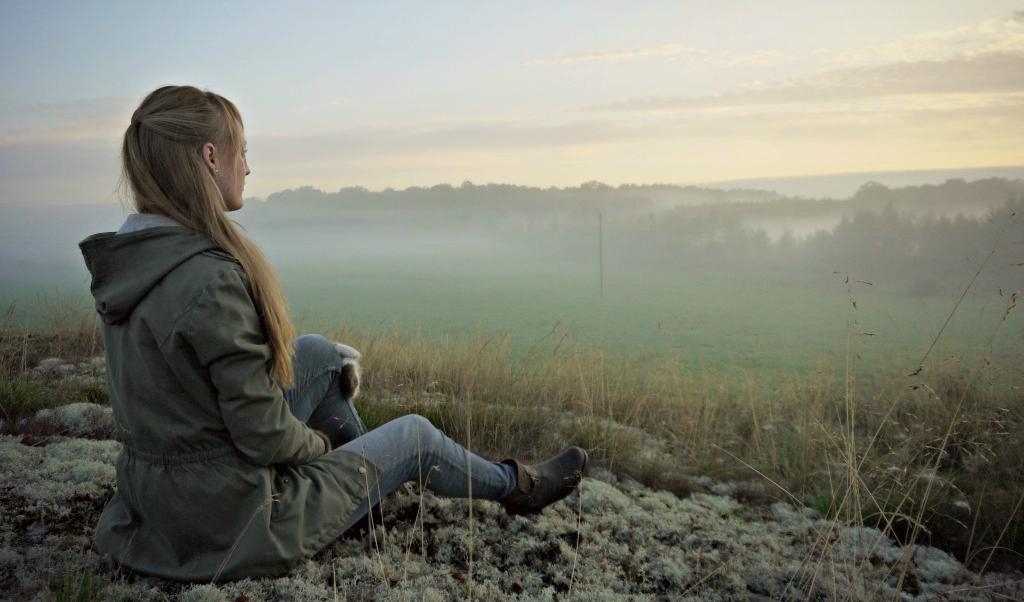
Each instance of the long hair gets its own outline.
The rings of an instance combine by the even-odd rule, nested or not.
[[[271,374],[286,388],[295,385],[292,359],[296,330],[289,316],[287,305],[280,282],[263,253],[226,214],[227,207],[216,181],[202,160],[201,147],[208,142],[237,154],[242,153],[243,125],[240,113],[233,103],[219,95],[190,86],[165,86],[152,91],[138,107],[124,136],[122,150],[122,185],[128,182],[136,210],[140,213],[162,214],[206,235],[240,262],[250,282],[256,306],[263,316],[267,339],[273,355]]]

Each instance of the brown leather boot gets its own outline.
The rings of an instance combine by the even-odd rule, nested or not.
[[[584,450],[576,446],[568,448],[559,454],[536,465],[528,465],[513,459],[505,460],[501,462],[516,468],[518,482],[513,492],[500,501],[508,513],[514,515],[524,515],[538,513],[545,507],[568,496],[577,486],[581,480],[588,457]]]

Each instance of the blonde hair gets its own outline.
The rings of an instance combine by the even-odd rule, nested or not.
[[[226,216],[227,207],[219,187],[201,158],[201,147],[208,142],[237,154],[242,153],[243,125],[240,114],[235,105],[222,96],[190,86],[165,86],[152,91],[137,108],[125,133],[122,148],[122,185],[128,182],[136,211],[140,213],[162,214],[206,235],[239,261],[250,282],[257,310],[262,314],[268,342],[273,354],[271,373],[284,387],[294,386],[292,358],[296,333],[279,280],[261,250],[241,232],[240,227]]]

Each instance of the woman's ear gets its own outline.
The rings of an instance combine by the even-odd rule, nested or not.
[[[201,155],[204,163],[215,175],[220,171],[216,164],[216,148],[212,143],[206,142],[201,148]]]

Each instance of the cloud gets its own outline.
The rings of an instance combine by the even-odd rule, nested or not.
[[[1011,106],[981,106],[863,113],[855,109],[812,114],[797,105],[768,116],[758,113],[736,115],[708,113],[694,119],[691,115],[661,113],[638,119],[616,113],[605,121],[529,127],[521,123],[479,122],[429,128],[383,128],[313,137],[249,141],[261,156],[253,159],[258,180],[253,182],[252,194],[263,195],[287,187],[311,184],[327,191],[356,184],[376,188],[464,181],[485,182],[495,181],[549,185],[599,179],[612,182],[687,181],[735,178],[760,174],[816,173],[1009,164],[1019,164],[1018,140],[1024,139],[1024,97]],[[459,137],[448,136],[451,130],[459,130]]]
[[[264,137],[254,136],[250,138],[250,154],[256,152],[273,162],[305,163],[324,157],[357,159],[372,155],[409,155],[458,151],[478,151],[513,152],[518,149],[567,147],[599,144],[641,138],[657,131],[657,127],[592,120],[579,120],[568,123],[540,124],[515,121],[485,121],[437,124],[410,124],[399,126],[365,127],[318,135]]]
[[[774,105],[805,105],[856,100],[860,101],[936,95],[968,95],[976,97],[987,96],[989,102],[1003,95],[1024,93],[1024,53],[989,53],[989,54],[935,61],[904,62],[876,66],[831,70],[804,78],[752,83],[730,94],[690,97],[643,98],[590,107],[590,111],[649,112],[700,110],[718,110],[759,107],[764,108]]]
[[[906,35],[890,42],[850,48],[821,48],[811,53],[823,69],[835,69],[874,66],[891,63],[941,61],[957,58],[969,58],[990,54],[1024,52],[1024,10],[1019,10],[1006,17],[991,18],[953,28],[929,30]],[[796,60],[792,54],[774,50],[764,50],[742,53],[698,48],[677,44],[665,44],[629,49],[604,50],[554,57],[539,58],[526,61],[528,65],[562,66],[589,63],[616,63],[647,58],[660,58],[672,61],[680,61],[695,68],[726,68],[740,66],[777,66]]]
[[[827,110],[811,111],[800,105],[781,105],[769,114],[759,110],[739,114],[709,111],[696,116],[686,113],[659,113],[638,119],[619,114],[603,120],[582,120],[559,124],[539,125],[522,122],[480,122],[353,129],[329,134],[250,139],[250,151],[255,171],[270,165],[277,175],[297,169],[312,177],[325,172],[329,167],[387,164],[397,169],[411,164],[427,164],[441,168],[464,162],[495,162],[530,170],[528,156],[558,152],[567,157],[614,155],[628,149],[644,154],[648,145],[679,144],[697,149],[753,143],[771,145],[783,141],[834,145],[843,140],[875,140],[876,145],[885,137],[904,146],[917,139],[944,139],[949,146],[969,136],[989,136],[994,144],[1011,135],[1024,134],[1024,93],[994,103],[967,97],[920,105],[903,101],[881,110],[866,110],[857,104],[836,104]]]
[[[482,121],[366,127],[319,135],[263,136],[254,134],[248,142],[253,173],[247,182],[247,195],[263,196],[288,187],[314,185],[326,190],[357,184],[377,188],[442,182],[501,181],[547,185],[598,179],[621,182],[726,179],[762,174],[805,173],[879,169],[882,165],[893,169],[1019,163],[1019,140],[1024,138],[1024,94],[1013,103],[931,106],[925,111],[898,105],[887,111],[864,111],[857,105],[834,104],[829,111],[809,111],[802,105],[782,105],[772,114],[707,112],[696,117],[686,113],[612,114],[603,119],[541,124],[524,121]],[[97,201],[111,199],[117,176],[117,148],[96,142],[53,142],[0,145],[0,203]]]
[[[651,57],[659,57],[674,61],[680,61],[695,67],[774,66],[793,59],[792,55],[772,50],[763,50],[747,53],[736,53],[697,48],[676,44],[665,44],[657,46],[618,50],[598,51],[579,54],[529,60],[526,65],[572,65],[586,63],[616,63]]]
[[[953,28],[923,31],[905,36],[891,42],[847,49],[817,49],[814,54],[825,68],[853,67],[901,62],[941,61],[956,58],[969,58],[986,54],[1024,52],[1024,11],[1016,11],[1012,17],[986,19],[981,21]]]
[[[390,185],[471,179],[547,183],[605,177],[622,181],[724,178],[755,174],[872,169],[885,165],[911,167],[1016,163],[1018,140],[1024,139],[1024,17],[1016,15],[957,28],[925,32],[878,47],[817,52],[823,70],[799,78],[757,80],[721,95],[634,98],[593,107],[579,114],[524,115],[518,119],[397,123],[307,135],[250,135],[251,193],[259,195],[298,185]],[[0,109],[0,202],[95,200],[109,199],[117,178],[117,142],[138,99],[96,98]],[[541,66],[603,65],[641,60],[677,61],[693,69],[768,64],[790,60],[787,55],[771,51],[737,54],[672,44],[538,59],[529,64]],[[349,101],[343,98],[304,106],[309,111],[328,111]]]

